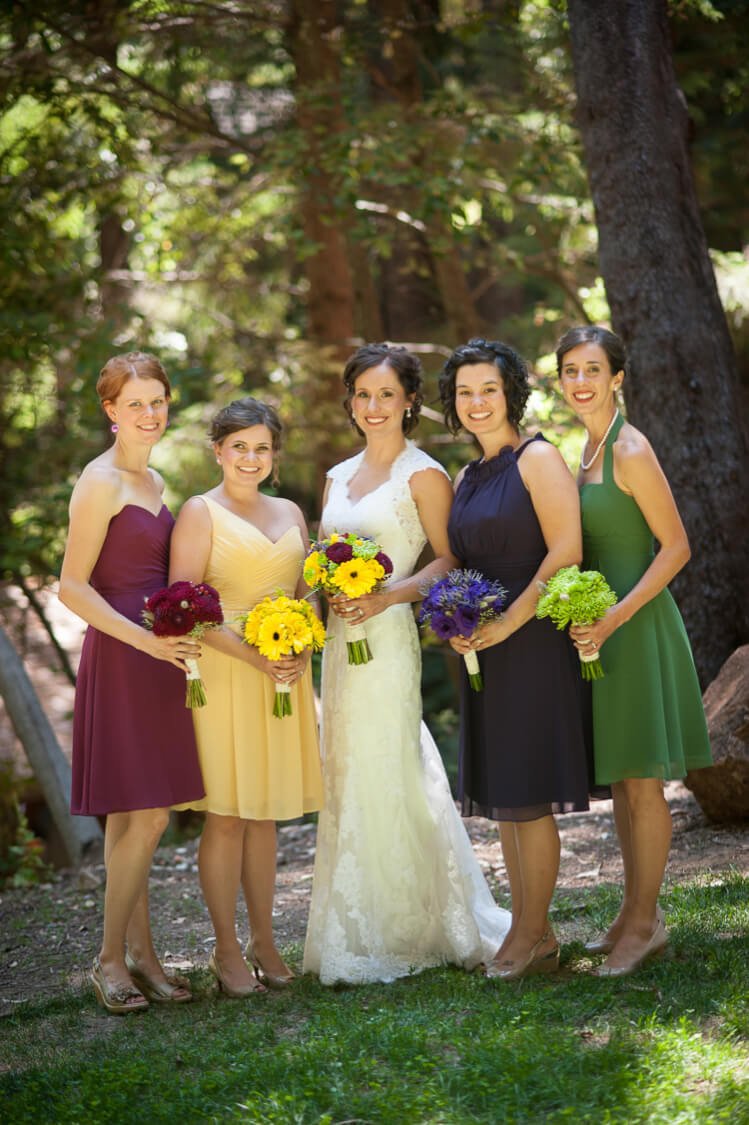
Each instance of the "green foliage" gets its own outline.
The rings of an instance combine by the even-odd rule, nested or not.
[[[351,1121],[408,1125],[426,1122],[579,1125],[709,1125],[746,1120],[749,1098],[746,1068],[746,998],[749,982],[745,917],[747,879],[731,873],[667,890],[663,897],[673,954],[623,981],[596,980],[586,972],[590,965],[578,938],[594,931],[613,906],[610,888],[556,895],[556,924],[565,942],[560,974],[506,984],[446,967],[387,985],[329,989],[306,977],[287,991],[237,1003],[217,996],[204,969],[191,974],[196,1003],[167,1010],[155,1006],[142,1016],[116,1020],[95,1009],[90,992],[18,1006],[4,1021],[4,1073],[0,1079],[4,1113],[18,1125],[91,1121],[98,1123],[198,1121],[306,1125]]]
[[[404,2],[397,18],[384,17],[378,5],[345,2],[329,44],[339,73],[336,88],[300,86],[294,65],[294,26],[277,0],[254,5],[215,5],[156,0],[97,5],[40,0],[6,6],[0,14],[0,224],[0,573],[48,576],[59,568],[70,488],[82,465],[105,446],[106,432],[92,386],[108,355],[135,347],[155,350],[165,362],[175,387],[170,435],[156,453],[174,503],[212,478],[201,434],[213,410],[238,394],[256,393],[278,403],[288,426],[282,488],[316,518],[325,461],[352,448],[342,413],[338,413],[341,350],[319,348],[310,329],[308,264],[320,250],[304,223],[302,203],[307,184],[318,183],[324,223],[335,225],[347,243],[356,294],[359,333],[424,343],[431,377],[463,314],[486,335],[506,338],[538,365],[530,422],[544,424],[572,463],[580,446],[545,363],[558,334],[573,321],[608,317],[596,261],[596,230],[576,128],[564,3],[545,0],[479,5],[450,2],[437,9]],[[747,98],[745,2],[680,0],[671,4],[677,66],[695,126],[695,166],[709,232],[722,252],[737,254],[747,241],[743,200]],[[301,107],[329,115],[330,128],[302,120]],[[459,468],[463,449],[439,445],[446,462]],[[743,357],[745,328],[734,330]],[[452,294],[446,269],[461,281]]]

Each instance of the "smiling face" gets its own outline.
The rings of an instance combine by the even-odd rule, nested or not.
[[[134,441],[143,444],[153,445],[161,436],[166,428],[168,417],[168,398],[162,382],[157,379],[134,377],[125,382],[116,398],[103,403],[104,408],[111,421],[119,427],[118,439],[125,442]]]
[[[264,424],[259,424],[233,432],[226,436],[221,443],[214,443],[217,460],[221,466],[225,483],[244,485],[251,484],[257,487],[270,476],[273,468],[273,441],[270,429]]]
[[[408,396],[401,384],[397,374],[386,362],[376,367],[369,368],[356,378],[354,385],[354,392],[350,402],[354,420],[366,437],[383,434],[402,433],[403,416],[413,396]]]
[[[608,417],[614,410],[614,397],[623,379],[623,371],[612,373],[606,351],[598,344],[591,342],[579,345],[563,355],[560,367],[561,389],[566,401],[582,419],[600,411]]]
[[[455,380],[455,404],[458,417],[463,428],[481,439],[509,426],[504,383],[500,372],[496,365],[488,362],[460,366],[457,370]]]

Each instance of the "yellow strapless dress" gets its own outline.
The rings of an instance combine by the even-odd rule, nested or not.
[[[291,688],[292,715],[279,719],[272,714],[275,686],[267,675],[244,662],[204,645],[199,665],[207,699],[206,706],[192,711],[206,797],[178,806],[249,819],[287,820],[323,807],[323,792],[311,669]],[[239,634],[241,628],[231,620],[279,590],[293,597],[304,557],[304,546],[298,526],[290,528],[274,543],[257,528],[206,496],[202,496],[212,520],[212,545],[205,580],[219,591],[227,625]]]

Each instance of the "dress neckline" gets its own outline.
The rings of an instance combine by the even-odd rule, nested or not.
[[[517,463],[518,456],[528,445],[537,440],[546,440],[540,432],[525,440],[525,441],[516,448],[510,445],[503,446],[496,455],[487,460],[480,458],[470,462],[466,467],[464,478],[473,481],[487,480],[502,473],[512,465]]]
[[[158,511],[155,513],[145,506],[132,502],[128,502],[111,518],[115,518],[123,512],[127,508],[133,508],[145,512],[154,519],[158,519],[166,506],[162,500],[161,506]]]
[[[388,476],[379,485],[365,493],[357,499],[353,499],[350,494],[349,488],[350,482],[363,461],[366,450],[363,450],[353,458],[357,463],[350,474],[343,482],[346,498],[349,503],[352,507],[356,507],[367,498],[373,495],[392,481],[394,469],[398,463],[413,447],[412,443],[407,440],[405,446],[396,456],[390,464],[390,470]]]
[[[295,530],[298,531],[301,539],[301,533],[297,524],[292,524],[281,533],[275,540],[271,538],[256,525],[218,502],[207,496],[204,495],[200,498],[213,505],[243,524],[243,526],[255,532],[263,538],[270,544],[274,546],[278,545],[289,533]]]

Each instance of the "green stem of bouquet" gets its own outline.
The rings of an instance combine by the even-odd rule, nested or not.
[[[365,664],[373,659],[371,650],[367,640],[363,640],[347,641],[348,659],[348,664],[359,665]]]

